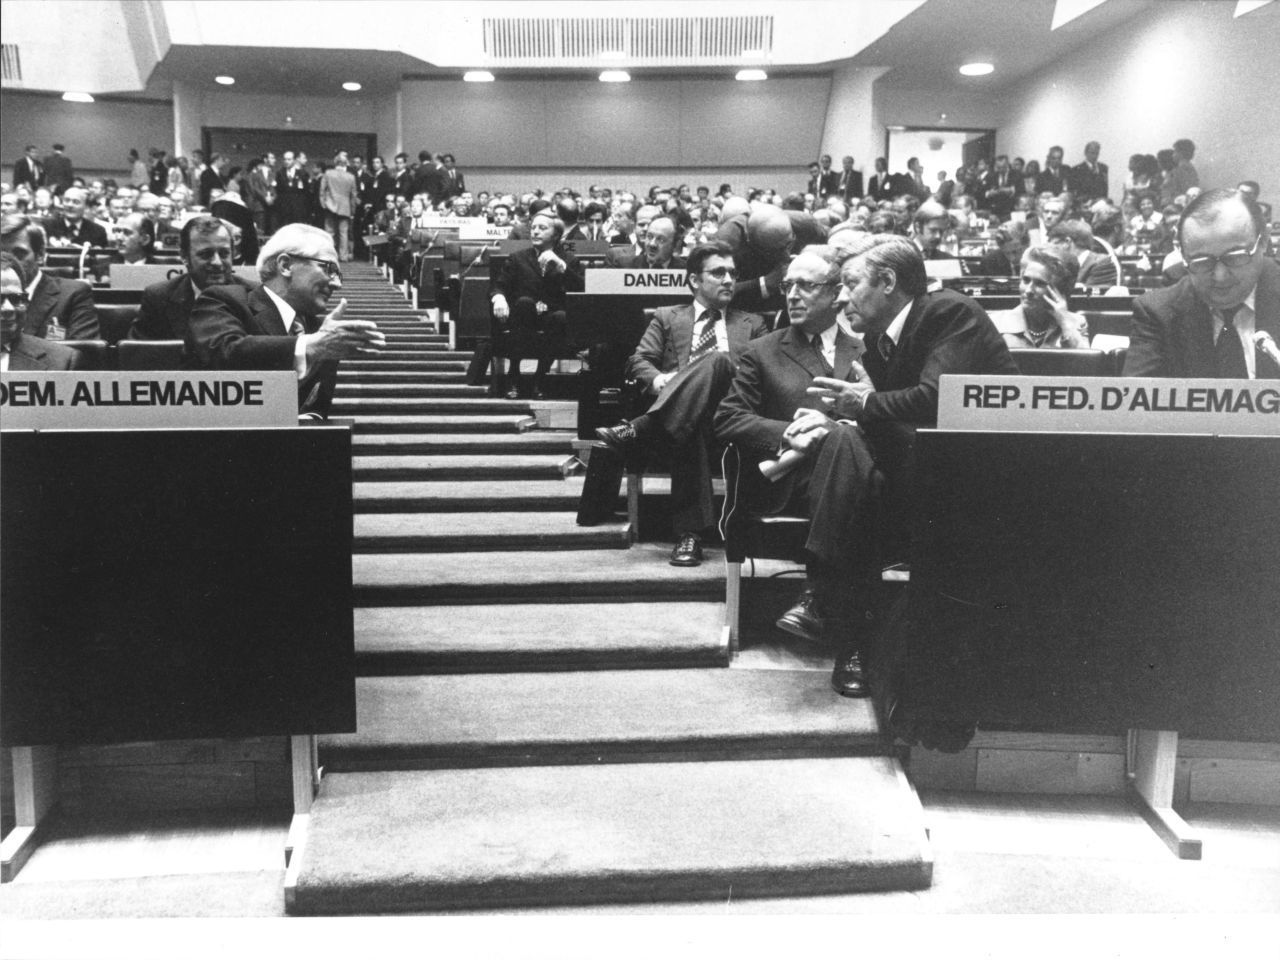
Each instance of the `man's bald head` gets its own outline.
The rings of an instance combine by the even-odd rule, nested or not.
[[[785,212],[777,208],[769,206],[754,208],[747,222],[748,243],[755,249],[764,252],[781,252],[789,250],[794,238],[790,219]]]

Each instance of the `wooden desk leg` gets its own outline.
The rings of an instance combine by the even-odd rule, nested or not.
[[[1127,756],[1128,797],[1152,828],[1168,845],[1179,859],[1199,860],[1202,854],[1202,840],[1192,836],[1189,826],[1174,810],[1172,804],[1177,758],[1177,733],[1173,731],[1160,731],[1132,729],[1128,731]]]
[[[0,882],[11,882],[30,857],[38,843],[38,830],[41,822],[52,807],[56,799],[56,746],[15,747],[11,751],[14,780],[15,826],[0,844]]]

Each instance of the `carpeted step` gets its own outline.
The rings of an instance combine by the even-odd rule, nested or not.
[[[423,433],[428,434],[455,433],[462,434],[497,433],[509,434],[529,431],[537,428],[537,420],[531,415],[441,415],[389,416],[361,414],[353,427],[357,435],[380,433],[398,434]]]
[[[572,454],[572,442],[577,435],[571,431],[531,430],[517,434],[495,434],[491,433],[431,435],[427,434],[373,434],[353,438],[352,448],[355,455],[443,454],[496,455],[542,453]]]
[[[526,480],[516,483],[505,480],[447,480],[425,481],[358,482],[353,485],[353,506],[356,513],[468,512],[496,510],[505,511],[565,511],[576,515],[582,490],[583,476],[556,480]],[[616,506],[619,512],[625,512],[625,503],[620,496]]]
[[[353,458],[353,479],[366,482],[443,479],[503,479],[510,480],[562,478],[579,463],[573,458],[562,454],[542,455],[526,455],[515,454],[502,456],[483,455],[479,456],[455,455],[431,456],[358,456]]]
[[[333,771],[551,764],[727,760],[787,756],[870,755],[892,749],[880,735],[871,700],[844,698],[832,691],[827,670],[697,669],[357,677],[357,733],[321,736],[320,760]]]
[[[723,551],[705,548],[706,560],[699,568],[672,567],[668,562],[669,544],[639,544],[626,551],[561,551],[538,556],[516,551],[469,554],[358,554],[353,557],[354,594],[356,606],[418,605],[428,603],[595,600],[632,601],[666,599],[724,599]],[[795,569],[793,565],[775,561],[756,561],[756,576],[761,577]]]
[[[334,400],[334,416],[347,416],[369,414],[401,415],[412,414],[467,414],[472,413],[482,415],[517,414],[532,414],[532,406],[526,401],[483,398],[483,388],[474,388],[482,394],[476,398],[444,399],[421,398],[393,399],[351,397]]]
[[[337,382],[339,390],[348,385],[369,385],[406,384],[429,385],[447,384],[466,385],[466,377],[465,364],[459,364],[460,369],[449,369],[434,371],[425,371],[386,369],[360,370],[339,370]]]
[[[684,603],[624,603],[524,604],[367,608],[357,608],[354,613],[357,672],[362,676],[534,670],[583,670],[725,666],[729,656],[722,603],[700,601]]]
[[[630,545],[630,525],[623,520],[586,527],[576,525],[574,514],[562,512],[433,513],[360,514],[355,517],[353,549],[360,552],[439,552],[509,550],[627,549]]]
[[[466,385],[463,381],[465,374],[453,375],[459,382],[451,383],[426,383],[420,377],[409,383],[369,382],[363,379],[339,380],[334,393],[334,403],[355,399],[406,399],[481,399],[487,396],[487,387]]]
[[[326,775],[311,814],[308,835],[294,877],[286,881],[286,910],[294,915],[365,914],[600,902],[719,901],[755,897],[788,897],[929,887],[933,864],[919,801],[893,758],[858,757],[679,764],[584,766]]]
[[[471,351],[450,351],[447,345],[427,344],[408,349],[390,347],[379,349],[374,353],[361,355],[371,360],[384,360],[390,362],[394,361],[449,360],[469,362],[475,354]]]
[[[425,373],[455,372],[465,372],[469,364],[464,360],[440,360],[428,359],[391,361],[379,359],[370,361],[362,360],[344,360],[339,367],[339,378],[364,374],[389,374],[393,372]]]

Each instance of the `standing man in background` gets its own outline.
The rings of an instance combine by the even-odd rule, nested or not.
[[[71,161],[63,152],[65,148],[61,143],[55,143],[52,147],[53,153],[44,160],[44,185],[48,186],[55,195],[61,195],[72,183],[75,177],[73,166]]]
[[[325,211],[325,228],[334,238],[339,261],[344,262],[351,260],[350,225],[358,204],[356,179],[348,170],[346,152],[339,152],[335,157],[334,166],[322,175],[320,187],[320,202]]]
[[[19,158],[14,165],[14,177],[13,184],[15,188],[25,184],[33,192],[45,183],[45,173],[37,155],[37,148],[33,145],[26,145],[24,156]]]

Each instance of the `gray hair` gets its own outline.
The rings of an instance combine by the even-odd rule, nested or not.
[[[883,278],[884,274],[891,271],[896,278],[898,288],[911,297],[921,296],[927,291],[928,281],[922,257],[916,245],[906,238],[896,234],[875,234],[867,237],[851,248],[851,253],[845,263],[846,268],[858,258],[864,261],[871,276]]]
[[[260,252],[256,265],[261,282],[266,283],[279,274],[278,257],[287,254],[296,254],[302,256],[310,256],[323,246],[332,244],[332,237],[325,231],[317,227],[299,223],[284,225],[269,239]]]

